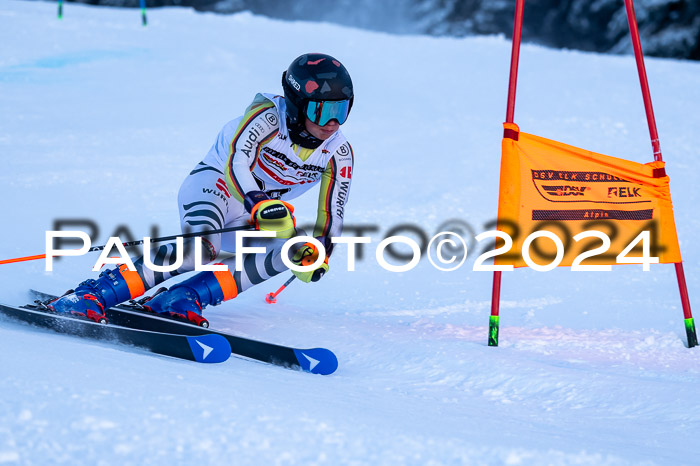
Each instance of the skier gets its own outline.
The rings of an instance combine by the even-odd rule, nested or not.
[[[226,124],[205,157],[185,179],[179,190],[178,203],[183,231],[202,232],[202,262],[214,262],[221,251],[235,252],[235,233],[205,233],[209,231],[253,223],[257,229],[276,232],[276,238],[249,240],[246,245],[264,245],[267,253],[246,255],[242,272],[235,271],[235,259],[221,261],[230,271],[220,272],[200,272],[145,301],[144,306],[157,313],[183,318],[199,325],[203,322],[202,311],[207,305],[216,305],[288,269],[281,260],[282,245],[290,237],[307,234],[296,227],[293,207],[287,201],[300,195],[317,183],[321,184],[314,235],[326,248],[326,260],[310,272],[292,272],[305,283],[318,281],[328,270],[328,257],[332,250],[331,238],[341,236],[344,210],[348,198],[353,166],[353,153],[350,145],[338,127],[345,122],[352,107],[354,98],[352,81],[345,67],[332,56],[309,52],[297,58],[281,76],[284,95],[258,94],[242,116]],[[142,295],[148,290],[177,275],[195,270],[193,247],[190,239],[183,251],[178,251],[176,243],[165,244],[151,251],[151,263],[160,266],[175,265],[178,253],[183,255],[183,265],[171,272],[158,272],[144,266],[143,256],[134,261],[135,271],[131,271],[124,265],[102,272],[98,278],[85,280],[73,291],[48,304],[53,311],[80,315],[95,320],[103,317],[107,308]],[[311,241],[290,250],[291,261],[298,265],[311,264],[318,258],[319,252]]]

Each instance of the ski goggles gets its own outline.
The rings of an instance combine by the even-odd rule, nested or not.
[[[339,101],[308,101],[306,109],[306,115],[309,120],[315,124],[320,126],[324,126],[330,121],[334,119],[341,125],[346,121],[350,110],[350,100],[343,100]]]

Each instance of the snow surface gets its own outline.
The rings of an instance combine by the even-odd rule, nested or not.
[[[246,14],[219,16],[180,9],[149,10],[150,26],[142,28],[137,11],[66,4],[64,20],[55,19],[56,4],[4,0],[0,5],[0,193],[3,210],[0,259],[44,253],[44,235],[56,219],[92,218],[100,225],[99,245],[122,224],[136,237],[148,235],[155,224],[162,235],[178,232],[176,192],[181,181],[208,150],[221,126],[240,114],[258,91],[280,92],[280,73],[297,54],[320,50],[341,58],[354,78],[357,100],[344,131],[355,148],[356,166],[346,223],[379,226],[355,273],[344,270],[345,253],[334,254],[330,274],[317,284],[294,283],[272,307],[262,299],[287,278],[285,274],[207,312],[213,326],[241,335],[301,347],[330,347],[340,358],[339,372],[324,378],[235,358],[221,365],[201,365],[36,330],[3,321],[0,325],[0,464],[700,464],[700,348],[688,349],[673,266],[621,266],[608,273],[574,273],[565,268],[543,274],[524,269],[504,274],[500,348],[486,346],[492,274],[471,271],[475,253],[458,272],[438,272],[425,259],[411,272],[393,273],[381,269],[372,258],[375,246],[393,226],[412,222],[432,234],[445,221],[458,218],[480,233],[496,214],[500,149],[510,51],[510,42],[497,36],[456,39],[379,34],[326,24],[276,21]],[[516,118],[523,130],[599,152],[643,162],[652,158],[634,59],[523,46]],[[650,59],[647,65],[667,170],[671,177],[679,233],[691,299],[699,312],[700,270],[697,126],[700,103],[700,63]],[[26,303],[28,287],[60,293],[88,276],[96,256],[62,259],[51,274],[43,272],[43,261],[0,266],[2,302]],[[301,223],[314,220],[316,198],[311,194],[295,202]]]

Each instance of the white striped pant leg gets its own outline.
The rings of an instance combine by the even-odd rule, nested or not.
[[[221,229],[233,220],[241,217],[244,212],[244,207],[240,202],[231,197],[226,186],[223,173],[214,167],[200,162],[182,183],[178,195],[178,203],[182,232],[204,232]],[[151,288],[179,274],[193,271],[195,267],[194,246],[194,239],[186,239],[184,243],[183,264],[173,272],[158,272],[142,267],[142,277]],[[152,262],[156,265],[174,265],[177,257],[176,242],[153,246],[151,253]],[[221,251],[221,233],[202,235],[202,263],[206,264],[214,260]]]
[[[247,247],[265,247],[265,253],[247,254],[243,255],[242,271],[235,271],[236,263],[235,256],[222,261],[233,275],[239,293],[240,293],[279,274],[288,270],[288,268],[282,260],[282,247],[288,239],[266,238],[247,238],[243,241],[243,245]],[[291,258],[302,243],[297,243],[291,247],[288,253],[288,257]],[[298,229],[296,235],[306,235],[305,231]],[[228,241],[224,241],[224,249],[231,250],[232,248],[228,247]]]

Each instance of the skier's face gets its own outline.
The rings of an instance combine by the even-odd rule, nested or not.
[[[336,120],[332,120],[328,122],[325,126],[320,126],[313,123],[307,118],[305,118],[305,127],[308,132],[313,136],[318,139],[325,140],[331,136],[338,130],[340,126]]]

